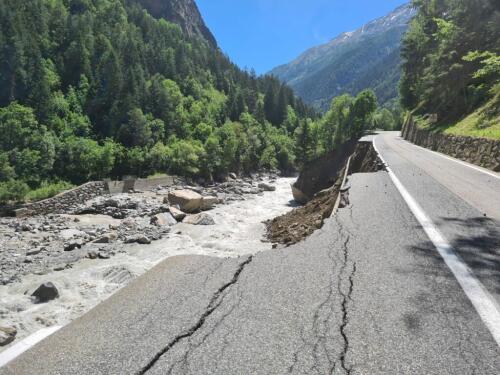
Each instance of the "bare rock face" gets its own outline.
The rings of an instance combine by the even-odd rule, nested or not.
[[[201,210],[203,202],[203,198],[200,194],[195,192],[191,190],[175,190],[177,191],[170,192],[168,196],[168,200],[171,205],[178,205],[183,212],[190,213],[196,212]]]
[[[12,342],[15,338],[17,334],[17,330],[13,327],[4,327],[0,326],[0,346],[4,346],[7,345]]]
[[[137,0],[154,18],[163,18],[171,22],[178,24],[186,35],[189,37],[198,37],[206,40],[212,48],[217,48],[217,43],[215,38],[204,22],[204,21],[194,0]]]
[[[59,297],[59,293],[56,287],[55,286],[52,282],[48,282],[39,286],[31,296],[36,298],[36,303],[43,303],[48,302],[55,299]]]
[[[207,225],[205,226],[211,225],[215,225],[215,221],[214,220],[211,216],[206,213],[199,213],[201,214],[191,215],[187,216],[183,221],[183,223],[187,224],[196,225]]]

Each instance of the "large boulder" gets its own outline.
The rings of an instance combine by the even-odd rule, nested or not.
[[[183,212],[192,213],[200,211],[202,206],[203,201],[203,197],[198,193],[191,190],[175,190],[177,191],[170,192],[168,196],[168,202],[172,205],[178,205]]]
[[[53,283],[52,282],[48,282],[41,285],[33,292],[31,296],[35,298],[35,302],[38,303],[44,303],[55,299],[59,297],[59,293],[57,289]]]
[[[211,225],[215,225],[215,221],[214,220],[211,216],[206,213],[199,213],[201,214],[191,215],[187,216],[183,221],[183,223],[194,225],[207,225],[205,226]]]
[[[215,205],[219,203],[219,199],[217,197],[213,196],[206,196],[202,198],[202,210],[211,210]]]
[[[15,338],[17,334],[17,332],[16,328],[12,327],[4,327],[0,326],[0,346],[4,346],[7,345],[12,342]]]

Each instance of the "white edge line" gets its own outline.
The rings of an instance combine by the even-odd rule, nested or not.
[[[373,140],[373,145],[375,150],[386,167],[388,174],[410,209],[424,230],[455,277],[495,340],[498,346],[500,346],[500,308],[492,296],[476,277],[470,269],[447,241],[439,230],[417,202],[410,194],[391,169],[380,153],[376,145],[376,136]]]
[[[500,179],[500,175],[495,173],[496,172],[491,172],[480,167],[452,157],[433,150],[420,146],[408,141],[401,137],[401,139],[408,143],[409,144],[429,152],[442,157],[449,160],[467,167],[483,173],[495,178]]]
[[[4,366],[34,346],[41,341],[59,330],[63,326],[52,326],[54,327],[45,328],[38,331],[19,342],[4,351],[0,353],[0,368]]]

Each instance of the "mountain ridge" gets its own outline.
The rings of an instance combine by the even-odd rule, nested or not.
[[[404,4],[385,16],[369,22],[356,30],[342,33],[327,43],[310,48],[289,63],[279,66],[268,72],[294,88],[295,92],[307,102],[321,109],[326,109],[332,98],[345,92],[356,94],[363,89],[370,87],[374,88],[382,103],[386,103],[397,96],[396,86],[400,75],[394,71],[399,71],[401,39],[408,27],[409,22],[415,13],[414,9],[408,4]],[[366,73],[371,70],[378,72],[378,76],[370,75]],[[367,79],[371,81],[369,85],[362,82]],[[363,78],[360,83],[359,77]]]

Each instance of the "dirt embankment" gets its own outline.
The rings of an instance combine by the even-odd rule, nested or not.
[[[354,173],[363,173],[376,172],[385,168],[380,160],[371,142],[359,142],[354,148],[352,155],[347,157],[343,165],[332,165],[330,169],[335,172],[328,175],[314,175],[316,185],[320,186],[327,181],[334,181],[329,187],[320,191],[316,191],[312,198],[305,205],[272,220],[267,223],[267,237],[270,242],[289,246],[301,241],[323,226],[325,219],[329,218],[335,209],[344,207],[348,202],[347,198],[348,188],[345,184],[347,176]],[[313,169],[317,171],[324,169],[325,161],[324,158],[318,160],[321,166]],[[311,178],[310,168],[306,174]]]

